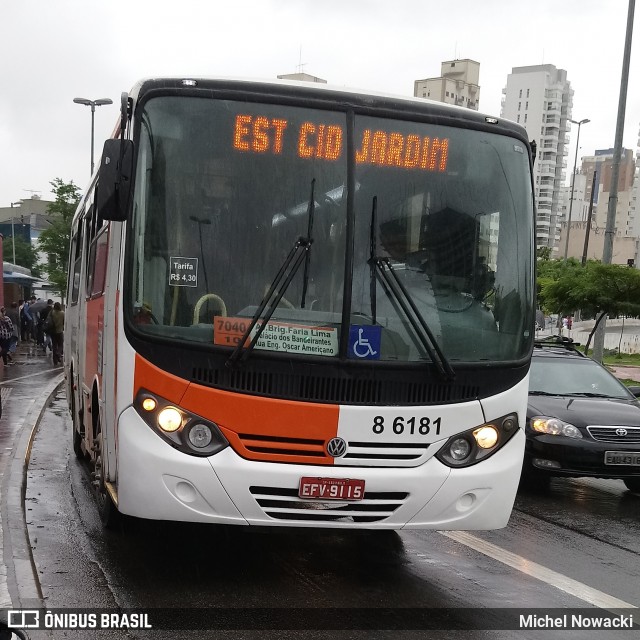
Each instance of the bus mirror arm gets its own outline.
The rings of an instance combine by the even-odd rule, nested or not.
[[[131,111],[131,101],[127,93],[121,93],[119,139],[107,139],[105,143],[100,165],[96,197],[96,205],[100,216],[103,220],[122,221],[127,220],[132,183],[133,163],[133,143],[125,138],[127,124]]]

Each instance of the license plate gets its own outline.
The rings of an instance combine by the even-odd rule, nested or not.
[[[640,452],[631,452],[609,451],[605,451],[605,465],[615,465],[636,466],[640,466]]]
[[[299,497],[306,498],[328,500],[340,500],[355,501],[362,500],[364,496],[365,481],[360,479],[334,478],[310,477],[301,477],[299,485]]]

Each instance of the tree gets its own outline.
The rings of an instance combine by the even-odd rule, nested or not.
[[[541,297],[548,308],[560,314],[567,314],[579,309],[585,315],[593,316],[596,321],[587,341],[586,348],[587,352],[597,326],[606,315],[640,315],[640,271],[626,266],[602,263],[591,259],[584,267],[580,265],[572,265],[555,273],[556,278],[546,276],[539,283]]]
[[[34,247],[19,236],[12,237],[11,235],[4,238],[4,244],[5,258],[13,257],[13,249],[15,246],[15,261],[17,265],[30,269],[33,276],[40,277],[39,269],[36,263],[38,259],[37,253]]]
[[[63,298],[66,294],[69,249],[72,219],[80,199],[80,189],[73,182],[65,183],[59,178],[55,178],[51,183],[55,197],[54,202],[49,205],[47,211],[51,216],[51,226],[41,232],[38,242],[38,250],[47,255],[47,261],[39,265],[46,274],[49,281],[54,284]]]

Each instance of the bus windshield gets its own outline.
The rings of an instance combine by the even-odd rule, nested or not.
[[[254,346],[263,358],[276,353],[297,357],[348,358],[376,361],[423,362],[433,360],[433,351],[421,336],[424,325],[448,362],[512,361],[526,357],[530,349],[533,303],[531,282],[533,210],[528,151],[518,139],[488,132],[356,113],[351,121],[346,111],[195,97],[162,96],[149,99],[142,107],[130,243],[133,258],[127,272],[125,314],[139,335],[230,350],[237,346],[266,293],[300,238],[307,242],[304,256],[281,292],[283,296]]]

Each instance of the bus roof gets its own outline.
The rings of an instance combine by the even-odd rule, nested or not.
[[[493,116],[460,106],[433,101],[425,98],[397,95],[369,90],[343,87],[320,83],[283,79],[260,79],[186,76],[170,76],[142,79],[134,85],[128,95],[136,102],[150,91],[157,91],[183,93],[191,91],[197,92],[209,90],[254,92],[290,98],[298,97],[346,103],[360,108],[383,109],[395,110],[407,113],[438,115],[448,119],[484,126],[491,125],[497,132],[504,133],[510,132],[528,142],[528,136],[524,127],[510,120]]]

